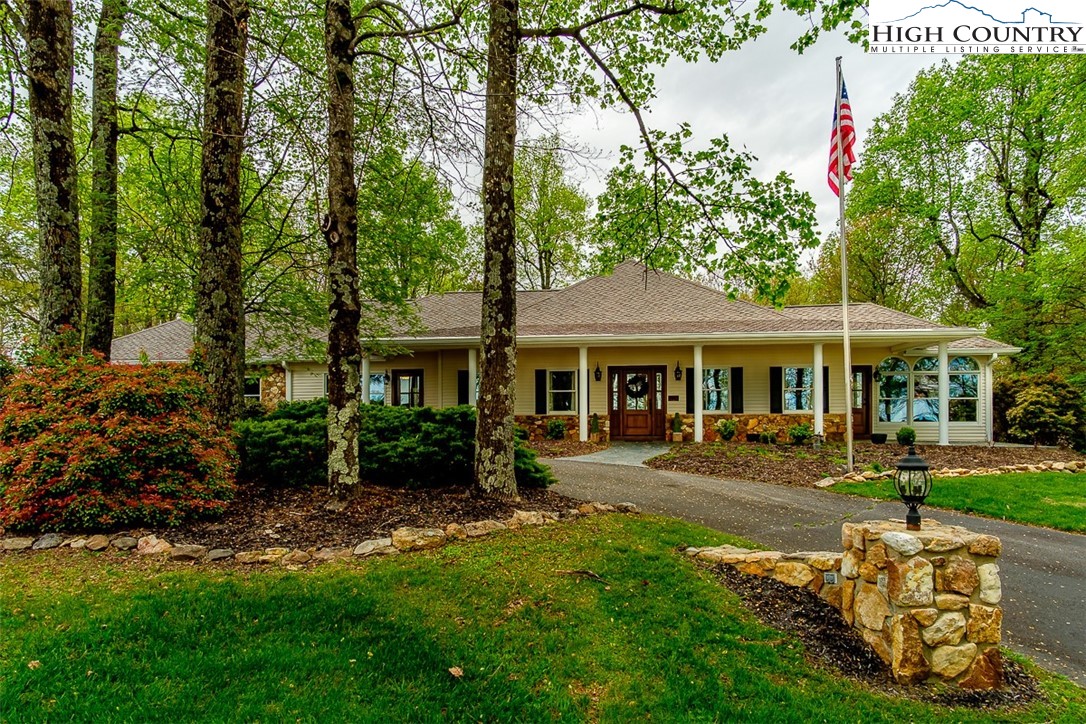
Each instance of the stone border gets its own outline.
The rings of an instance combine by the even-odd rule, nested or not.
[[[300,570],[306,564],[375,556],[396,555],[413,551],[438,548],[452,542],[482,537],[499,531],[544,525],[602,513],[639,514],[638,508],[632,503],[607,504],[596,502],[587,502],[559,513],[551,511],[517,511],[506,521],[488,520],[447,524],[444,529],[404,527],[394,530],[390,537],[365,540],[352,547],[314,547],[307,550],[276,547],[236,552],[229,548],[210,548],[202,545],[173,545],[153,534],[137,538],[122,533],[111,537],[104,534],[97,534],[84,537],[66,537],[58,533],[47,533],[37,537],[9,537],[0,539],[0,551],[11,552],[49,550],[64,548],[100,552],[110,550],[149,556],[167,556],[169,560],[181,562],[233,562],[245,565],[278,564],[292,570]]]
[[[965,469],[961,468],[952,468],[931,469],[931,475],[936,478],[950,478],[995,475],[1013,473],[1062,472],[1071,473],[1086,473],[1086,460],[1068,461],[1045,461],[1033,464],[1016,464],[990,468]],[[867,482],[893,478],[895,470],[887,470],[880,472],[869,471],[857,472],[837,477],[827,477],[815,483],[815,487],[826,488],[841,482]]]

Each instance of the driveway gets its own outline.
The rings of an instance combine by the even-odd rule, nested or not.
[[[604,502],[633,502],[645,511],[676,517],[746,538],[781,551],[822,550],[839,551],[841,522],[904,517],[905,507],[899,502],[878,502],[815,490],[718,479],[631,466],[561,459],[548,461],[560,483],[553,490],[571,497]],[[1004,644],[1086,688],[1086,536],[1048,530],[950,512],[922,509],[924,514],[940,521],[1000,537],[1004,553],[999,562],[1003,584]]]

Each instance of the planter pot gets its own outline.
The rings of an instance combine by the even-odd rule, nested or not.
[[[671,436],[672,442],[678,443],[682,443],[684,441],[684,437],[682,432],[672,432]]]
[[[880,445],[887,443],[887,434],[883,433],[876,433],[871,435],[870,439],[873,444]]]
[[[600,433],[590,433],[589,437],[589,441],[593,443],[600,443]]]
[[[760,442],[760,436],[755,433],[750,433],[746,435],[746,441],[749,443],[756,443]]]

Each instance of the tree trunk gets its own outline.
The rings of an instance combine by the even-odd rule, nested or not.
[[[82,285],[76,161],[71,109],[74,54],[71,4],[69,0],[35,0],[25,3],[26,63],[29,85],[29,106],[33,140],[40,264],[41,265],[39,335],[41,344],[49,344],[66,326],[78,334],[81,329]]]
[[[118,51],[126,8],[123,0],[102,0],[94,51],[92,118],[92,188],[90,220],[89,264],[85,350],[99,352],[108,360],[113,336],[116,289],[117,219],[118,214],[117,191],[118,176],[117,161],[118,122],[117,116]]]
[[[227,425],[238,418],[242,409],[245,359],[242,266],[241,196],[240,175],[243,146],[243,103],[246,77],[245,62],[249,10],[247,0],[208,0],[207,55],[205,77],[205,109],[201,171],[203,214],[201,223],[198,285],[196,303],[196,340],[199,359],[212,389],[212,409],[220,424]]]
[[[490,4],[490,22],[487,82],[487,100],[483,178],[484,222],[484,276],[482,306],[482,343],[481,378],[476,436],[475,481],[485,494],[502,498],[517,498],[517,490],[514,472],[514,417],[516,390],[516,268],[514,182],[513,175],[516,126],[518,26],[518,0],[492,0]]]
[[[349,47],[356,31],[349,0],[326,0],[325,27],[325,44],[328,73],[329,153],[328,191],[329,209],[323,229],[329,251],[330,323],[328,341],[328,482],[333,495],[343,498],[356,488],[359,481],[358,442],[360,427],[360,374],[362,354],[359,332],[360,317],[359,280],[357,265],[357,193],[354,164],[354,93],[353,58]]]

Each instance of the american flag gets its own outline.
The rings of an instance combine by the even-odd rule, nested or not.
[[[852,180],[851,166],[855,161],[854,147],[856,140],[856,133],[847,91],[843,77],[841,75],[838,99],[835,99],[835,105],[828,172],[828,184],[835,194],[840,196],[840,187],[843,183],[838,174],[838,156],[839,148],[843,150],[844,155],[843,164],[843,174],[846,181]],[[840,120],[837,113],[838,104],[840,108]]]

